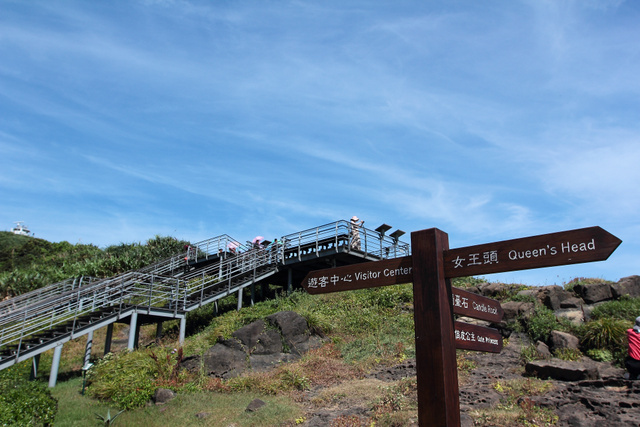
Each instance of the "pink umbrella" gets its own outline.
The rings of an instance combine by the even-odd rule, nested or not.
[[[264,237],[262,236],[256,236],[252,241],[252,243],[259,243],[264,240]]]
[[[227,247],[230,249],[234,249],[240,246],[240,244],[238,242],[232,241],[228,243]]]

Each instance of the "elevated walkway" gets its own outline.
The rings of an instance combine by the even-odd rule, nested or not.
[[[280,286],[290,291],[312,270],[409,255],[409,245],[384,234],[387,229],[370,230],[363,227],[358,228],[360,244],[356,245],[349,221],[339,221],[285,236],[263,245],[242,244],[226,234],[191,245],[187,251],[141,269],[105,279],[83,278],[61,282],[0,303],[0,370],[22,361],[33,358],[35,371],[41,353],[54,348],[54,354],[49,385],[55,386],[62,347],[65,342],[88,334],[85,365],[89,360],[93,332],[107,326],[106,354],[110,349],[113,323],[124,322],[131,324],[128,342],[128,349],[135,349],[140,325],[174,319],[180,319],[180,342],[185,341],[186,313],[234,294],[238,294],[238,309],[242,308],[243,290],[250,287],[252,304],[255,285],[270,284]]]

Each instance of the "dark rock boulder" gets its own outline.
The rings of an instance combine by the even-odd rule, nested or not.
[[[203,354],[202,358],[195,356],[186,358],[180,366],[191,371],[198,371],[202,365],[204,372],[208,375],[226,379],[237,376],[248,369],[262,371],[273,367],[280,363],[291,361],[299,357],[310,349],[318,346],[322,342],[320,337],[311,333],[305,318],[292,311],[285,311],[268,316],[266,320],[258,320],[235,331],[230,339],[222,339]]]
[[[284,343],[288,346],[289,350],[292,354],[300,355],[306,353],[312,347],[316,345],[319,341],[316,336],[312,338],[306,319],[295,312],[291,311],[284,311],[273,314],[267,317],[267,321],[280,329]]]
[[[560,309],[580,309],[584,306],[584,302],[582,299],[575,297],[572,296],[565,299],[560,302]]]
[[[573,335],[568,333],[555,330],[551,332],[550,338],[551,350],[566,349],[578,349],[579,345],[579,339]]]
[[[623,278],[617,283],[611,285],[613,297],[617,299],[621,297],[626,295],[632,298],[636,298],[640,297],[640,276],[635,275]]]
[[[263,330],[258,336],[256,345],[253,348],[252,355],[262,355],[282,353],[283,351],[283,346],[282,337],[279,331],[272,329]]]
[[[550,286],[541,287],[538,291],[536,296],[540,303],[553,311],[565,308],[579,308],[583,305],[583,301],[579,298],[576,297],[574,293],[567,291],[561,286],[554,285]]]
[[[169,389],[163,388],[159,388],[155,390],[153,400],[154,401],[156,405],[160,405],[164,404],[173,399],[176,395],[176,393]]]
[[[247,354],[240,343],[234,340],[223,340],[212,347],[205,352],[202,358],[205,371],[207,375],[213,376],[225,379],[233,378],[241,374],[248,367],[247,358]]]
[[[535,347],[537,352],[542,358],[546,359],[550,359],[552,356],[551,352],[548,345],[545,343],[541,341],[537,341]]]
[[[599,302],[610,300],[613,298],[612,288],[610,284],[602,282],[600,283],[579,284],[574,286],[574,292],[588,304],[593,304]]]
[[[515,293],[520,286],[519,285],[499,283],[485,283],[478,285],[479,294],[492,298],[497,298],[501,297]]]
[[[545,306],[552,310],[556,310],[560,308],[560,301],[563,296],[564,289],[562,287],[555,285],[550,286],[545,286],[538,289],[537,297],[540,302]]]
[[[232,337],[236,338],[242,345],[244,350],[247,352],[251,352],[255,348],[258,343],[260,334],[262,334],[267,324],[262,320],[257,320],[248,325],[245,326],[233,332]]]
[[[201,366],[201,360],[200,356],[190,356],[185,358],[184,358],[180,364],[180,367],[189,371],[193,372],[197,372],[200,370]]]
[[[535,305],[531,302],[527,302],[507,301],[509,302],[500,303],[504,313],[503,317],[503,321],[507,321],[516,320],[518,317],[527,318],[533,313]]]
[[[266,405],[266,403],[260,399],[257,399],[257,398],[252,401],[251,401],[244,411],[249,412],[255,412],[259,410]]]
[[[600,375],[596,366],[584,364],[576,362],[568,362],[557,359],[549,359],[551,360],[534,361],[528,362],[525,366],[525,371],[527,375],[537,377],[541,379],[546,379],[550,378],[555,380],[566,381],[572,381],[593,380],[598,379]]]

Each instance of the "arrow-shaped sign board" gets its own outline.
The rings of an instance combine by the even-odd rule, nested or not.
[[[450,278],[547,267],[606,260],[620,244],[621,240],[599,227],[586,228],[517,239],[453,249],[444,251],[445,277]]]
[[[452,287],[452,296],[453,310],[454,314],[497,323],[501,321],[503,317],[503,310],[499,302],[493,299],[478,295],[468,291],[454,287]]]
[[[454,324],[455,330],[455,344],[457,349],[478,351],[500,353],[503,347],[503,340],[499,331],[495,329],[456,321]]]
[[[303,287],[311,294],[317,294],[360,289],[392,285],[404,283],[409,283],[413,281],[411,256],[386,260],[374,261],[346,266],[313,271],[307,274],[302,283]]]
[[[370,262],[347,266],[314,271],[309,273],[303,281],[303,287],[311,294],[318,294],[384,286],[412,282],[413,278],[411,274],[411,258],[406,257],[396,259]],[[503,309],[498,301],[457,288],[452,287],[452,301],[454,313],[460,315],[493,322],[501,322],[503,315]]]
[[[500,353],[503,345],[501,334],[495,329],[459,322],[449,323],[452,307],[455,314],[496,322],[501,321],[503,313],[500,304],[494,300],[452,287],[446,279],[460,277],[606,260],[622,241],[599,227],[586,228],[448,250],[448,236],[437,228],[412,233],[413,256],[372,262],[309,272],[303,282],[304,289],[313,294],[352,290],[414,282],[414,316],[416,328],[416,358],[426,362],[418,372],[418,417],[421,426],[428,422],[449,426],[460,425],[455,348]],[[446,303],[450,295],[451,306]],[[455,349],[451,344],[453,334]],[[420,396],[431,396],[427,400]]]
[[[444,251],[445,277],[450,278],[580,263],[606,260],[622,241],[599,227],[586,228],[454,249]],[[303,281],[303,285],[309,293],[315,294],[383,286],[412,282],[412,256],[364,263],[310,272]]]

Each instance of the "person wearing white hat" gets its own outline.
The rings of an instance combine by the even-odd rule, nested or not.
[[[628,346],[628,356],[625,361],[625,365],[629,373],[629,379],[640,379],[640,316],[635,319],[635,325],[631,328],[627,330]]]
[[[359,231],[359,227],[364,224],[364,220],[360,221],[357,216],[352,216],[350,223],[350,249],[361,250],[361,243]]]

